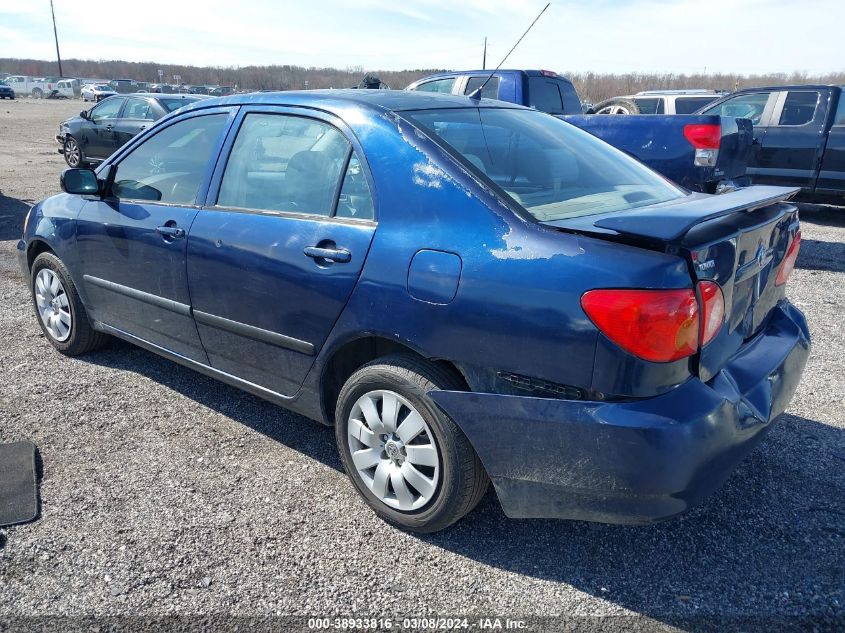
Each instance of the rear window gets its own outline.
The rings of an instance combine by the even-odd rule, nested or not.
[[[406,112],[401,114],[434,138],[439,140],[498,187],[501,193],[520,205],[540,222],[628,210],[685,197],[683,191],[627,155],[574,126],[536,111],[513,109],[478,108]]]
[[[500,81],[500,78],[494,76],[487,81],[488,76],[474,77],[470,77],[467,82],[464,92],[465,95],[470,95],[484,84],[484,87],[481,94],[482,98],[498,99],[498,93]]]
[[[528,78],[528,105],[540,111],[552,114],[565,114],[569,113],[576,114],[581,113],[580,103],[574,90],[571,86],[557,79],[540,76],[533,76]],[[574,106],[571,102],[574,97]]]
[[[839,100],[836,114],[835,116],[833,125],[840,126],[845,126],[845,92],[841,92],[839,96]]]
[[[675,100],[675,114],[692,114],[709,103],[714,101],[719,97],[714,95],[713,97],[677,97]]]
[[[816,109],[819,99],[819,93],[814,91],[790,91],[787,95],[779,121],[779,125],[784,126],[798,126],[810,123],[814,118]]]

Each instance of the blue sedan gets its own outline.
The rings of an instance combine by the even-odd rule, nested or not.
[[[423,93],[351,90],[251,94],[197,102],[157,122],[93,170],[69,169],[62,174],[63,193],[40,201],[29,213],[18,249],[39,324],[51,345],[68,356],[89,353],[113,335],[334,427],[340,456],[355,488],[380,517],[408,530],[434,531],[452,524],[476,506],[491,480],[507,516],[564,518],[619,523],[645,523],[678,515],[718,487],[788,405],[811,349],[806,321],[784,293],[801,241],[793,189],[754,187],[719,196],[688,193],[595,137],[544,113],[495,101]]]

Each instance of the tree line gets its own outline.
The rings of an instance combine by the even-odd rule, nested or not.
[[[182,84],[224,85],[251,90],[273,89],[280,90],[334,88],[345,88],[356,86],[368,72],[376,75],[391,88],[400,89],[420,78],[441,70],[437,69],[419,69],[398,71],[370,70],[360,66],[352,66],[341,69],[282,65],[227,67],[207,67],[114,60],[91,60],[63,59],[63,69],[65,77],[74,77],[106,79],[126,78],[149,82],[159,82],[158,70],[163,70],[163,82],[176,83],[174,76],[179,76]],[[755,86],[816,83],[823,84],[845,84],[845,72],[814,75],[800,72],[745,75],[725,73],[715,74],[632,73],[618,74],[564,71],[560,73],[572,80],[582,99],[595,103],[614,96],[631,94],[644,90],[702,88],[726,91]],[[58,71],[56,62],[30,59],[0,58],[0,72],[38,76],[56,75]]]

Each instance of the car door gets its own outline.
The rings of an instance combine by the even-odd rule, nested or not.
[[[173,120],[99,170],[113,182],[105,198],[86,201],[77,219],[77,248],[89,310],[98,321],[169,351],[199,362],[207,362],[191,314],[186,272],[186,235],[197,213],[197,199],[205,190],[224,134],[230,122],[231,109],[214,109]]]
[[[155,111],[151,100],[140,97],[132,97],[127,99],[118,119],[114,123],[113,131],[117,147],[122,146],[153,123],[155,118]]]
[[[823,156],[820,170],[816,185],[816,190],[842,193],[845,189],[845,94],[840,90],[838,94],[838,104],[830,126]]]
[[[82,137],[81,141],[86,157],[98,159],[103,159],[111,155],[118,146],[115,140],[114,127],[125,101],[125,97],[113,97],[103,101],[89,111],[89,116],[81,130]]]
[[[814,89],[780,91],[763,141],[755,182],[791,186],[797,186],[810,189],[814,186],[816,174],[824,146],[825,117],[830,96],[830,90]]]
[[[213,367],[283,395],[296,393],[356,285],[376,227],[371,186],[362,151],[349,131],[336,118],[293,109],[255,107],[239,115],[237,136],[226,143],[207,201],[194,222],[188,238],[188,278],[194,315],[204,348]]]
[[[753,134],[752,147],[748,162],[747,173],[755,179],[760,170],[761,152],[769,121],[779,93],[763,90],[753,92],[743,93],[730,97],[700,111],[700,114],[725,116],[750,119],[753,125]]]

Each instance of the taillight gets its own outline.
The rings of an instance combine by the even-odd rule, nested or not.
[[[686,124],[683,130],[684,137],[697,149],[719,149],[721,140],[721,126],[718,124]]]
[[[701,321],[702,325],[701,330],[700,345],[703,347],[713,339],[720,329],[724,321],[725,313],[725,306],[723,293],[720,286],[716,283],[711,281],[701,281],[698,285],[699,292],[701,297]]]
[[[800,248],[801,232],[797,231],[792,243],[789,247],[779,269],[775,282],[776,286],[785,284],[795,265]]]
[[[721,126],[718,124],[688,124],[684,126],[683,133],[685,137],[695,149],[694,166],[712,167],[717,163],[719,149],[721,140]]]
[[[585,292],[580,301],[584,311],[600,330],[612,341],[627,351],[645,360],[657,362],[667,362],[677,360],[696,353],[699,341],[699,308],[695,293],[692,289],[662,290],[601,289]]]

